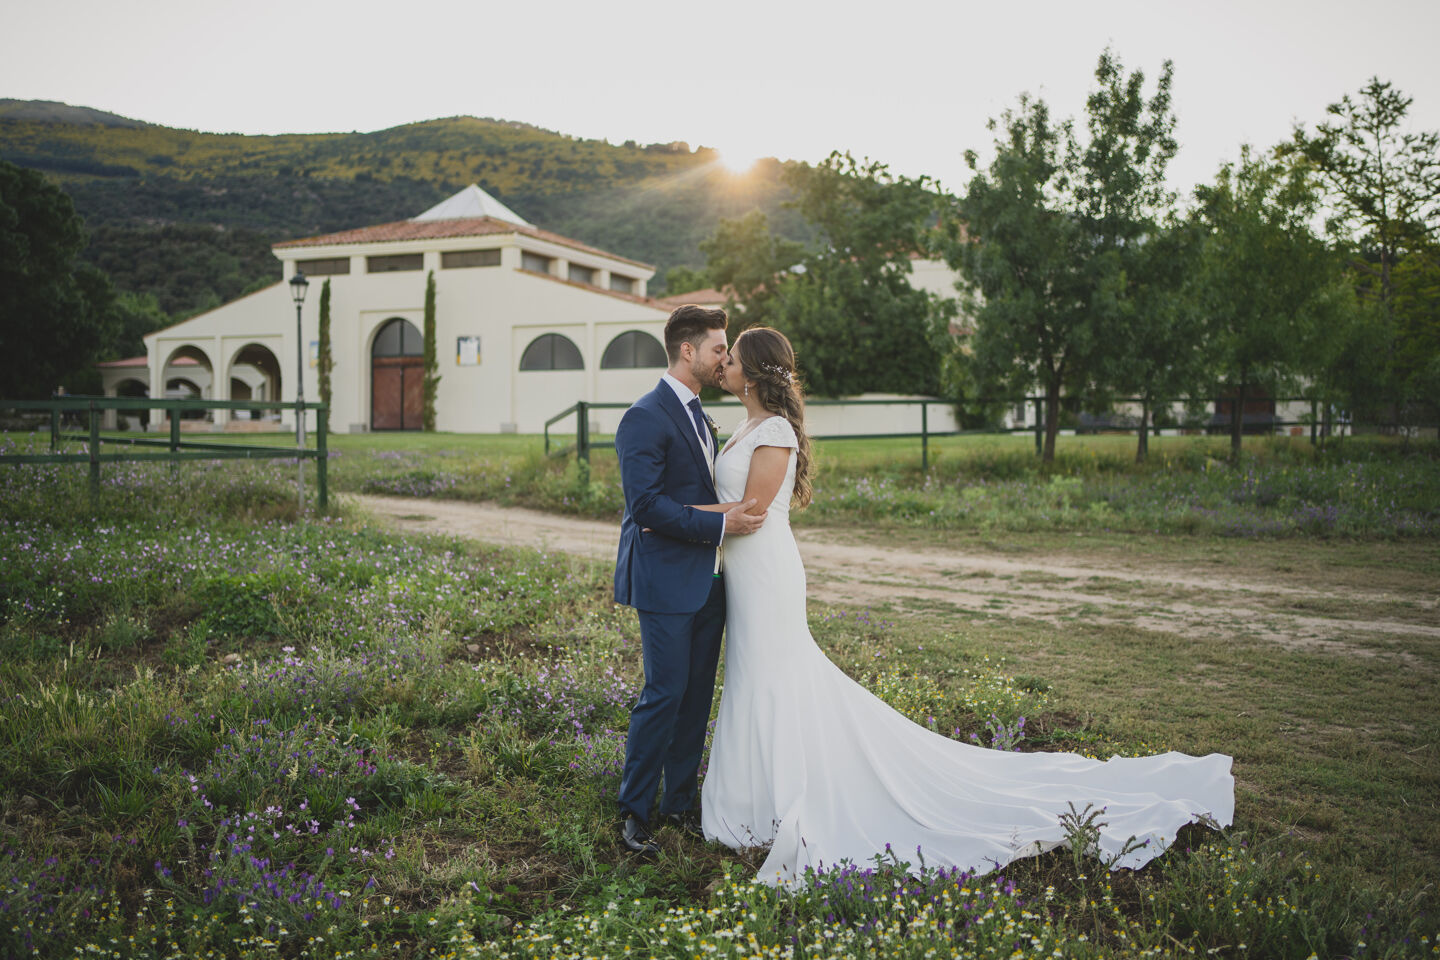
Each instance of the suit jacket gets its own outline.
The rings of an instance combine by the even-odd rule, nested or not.
[[[614,601],[645,611],[660,613],[692,613],[704,605],[711,588],[717,550],[724,531],[724,514],[697,510],[686,504],[718,503],[710,460],[699,442],[690,413],[663,379],[654,390],[640,398],[622,417],[615,438],[626,508],[622,523],[614,581]]]

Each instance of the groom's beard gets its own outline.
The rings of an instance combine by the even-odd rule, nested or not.
[[[724,389],[723,371],[723,361],[707,366],[697,363],[692,365],[692,374],[702,386],[709,386]]]

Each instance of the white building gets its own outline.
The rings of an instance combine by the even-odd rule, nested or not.
[[[423,368],[421,345],[427,277],[433,272],[436,284],[436,330],[438,362],[437,429],[460,432],[538,432],[547,418],[579,400],[630,401],[652,387],[665,364],[662,327],[672,308],[645,295],[654,268],[535,227],[473,185],[414,219],[275,244],[273,251],[282,264],[282,282],[147,336],[144,375],[130,366],[104,370],[107,395],[185,378],[207,399],[294,399],[298,346],[303,349],[304,397],[319,401],[317,371],[320,288],[326,279],[331,284],[332,430],[357,431],[420,428]],[[301,311],[300,344],[289,281],[300,270],[312,281]],[[213,428],[222,430],[232,418],[217,409]]]
[[[331,430],[352,431],[420,429],[423,391],[422,331],[427,277],[435,275],[438,374],[436,429],[457,432],[540,432],[546,420],[580,400],[627,404],[654,386],[665,365],[663,324],[681,302],[724,303],[714,290],[657,300],[646,295],[655,268],[535,227],[474,185],[410,220],[284,242],[272,248],[282,267],[281,282],[144,337],[147,356],[101,365],[106,395],[152,396],[149,384],[164,384],[166,396],[189,395],[212,400],[295,400],[296,365],[303,362],[304,398],[318,403],[318,334],[321,285],[331,281],[332,396]],[[813,407],[809,427],[816,434],[905,432],[920,429],[919,408],[900,406]],[[280,417],[215,410],[208,419],[181,424],[190,429],[293,429],[290,411]],[[303,305],[299,341],[289,281],[300,270],[311,281]],[[930,430],[954,429],[950,408],[936,403],[929,410]],[[603,410],[591,416],[592,431],[613,432],[622,410]],[[152,430],[165,419],[158,411],[150,416]]]

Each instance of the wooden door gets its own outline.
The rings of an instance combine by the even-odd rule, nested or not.
[[[376,357],[372,359],[372,430],[417,430],[422,428],[423,400],[423,357]]]

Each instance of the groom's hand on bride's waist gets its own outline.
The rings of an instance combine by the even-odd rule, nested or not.
[[[724,530],[726,535],[741,535],[753,533],[761,527],[769,511],[762,510],[757,513],[746,512],[756,505],[757,500],[753,498],[737,504],[724,514],[725,520]]]

